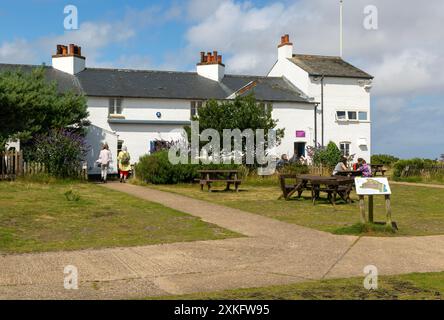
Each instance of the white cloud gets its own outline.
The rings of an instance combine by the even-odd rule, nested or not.
[[[409,94],[413,92],[427,92],[435,89],[437,85],[442,85],[442,78],[440,74],[435,75],[436,67],[438,61],[437,56],[421,50],[406,50],[397,54],[393,54],[384,56],[383,61],[373,67],[371,72],[377,76],[376,81],[375,93],[380,94],[400,95],[405,94]]]
[[[33,59],[35,53],[30,45],[26,40],[22,39],[18,39],[10,42],[5,42],[0,45],[0,62],[17,63],[19,64],[28,62],[35,59]]]

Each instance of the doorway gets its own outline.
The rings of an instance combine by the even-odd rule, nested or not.
[[[294,155],[298,158],[302,156],[305,157],[306,153],[306,143],[304,142],[295,142],[294,145]]]

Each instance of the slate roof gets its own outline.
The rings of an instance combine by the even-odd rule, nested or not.
[[[304,54],[295,54],[289,60],[313,76],[322,76],[355,78],[368,79],[373,79],[373,76],[354,66],[345,61],[342,58],[335,56],[303,55]]]
[[[78,80],[75,76],[59,71],[48,66],[25,65],[13,64],[0,64],[0,72],[9,71],[20,69],[24,72],[31,72],[32,69],[39,67],[43,67],[45,70],[45,76],[48,81],[56,81],[59,92],[65,92],[71,90],[78,94],[82,93],[82,89]]]
[[[283,78],[251,76],[225,75],[221,82],[216,82],[200,76],[196,73],[186,72],[152,71],[138,70],[87,68],[74,76],[57,70],[51,67],[45,66],[47,80],[56,80],[60,91],[74,90],[76,92],[81,92],[88,96],[113,97],[153,98],[172,99],[225,99],[252,81],[256,81],[256,86],[248,92],[254,92],[257,99],[264,101],[308,102],[304,95],[293,85]],[[38,66],[0,64],[0,71],[18,68],[28,72]]]

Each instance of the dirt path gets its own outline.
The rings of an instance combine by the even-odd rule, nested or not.
[[[114,299],[189,293],[293,283],[315,279],[363,276],[363,268],[368,265],[377,265],[380,274],[400,274],[404,273],[444,271],[444,236],[397,238],[373,238],[349,236],[338,236],[238,210],[174,194],[128,184],[111,183],[105,186],[111,189],[127,193],[146,200],[157,202],[242,234],[242,238],[211,241],[201,241],[139,247],[16,255],[0,256],[0,299],[17,298]],[[64,275],[63,270],[66,265],[74,265],[79,270],[79,290],[66,290],[63,286]]]

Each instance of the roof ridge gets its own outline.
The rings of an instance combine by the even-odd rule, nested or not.
[[[345,61],[342,57],[338,56],[323,55],[309,54],[293,54],[292,58],[293,57],[311,57],[322,58],[339,59]]]

